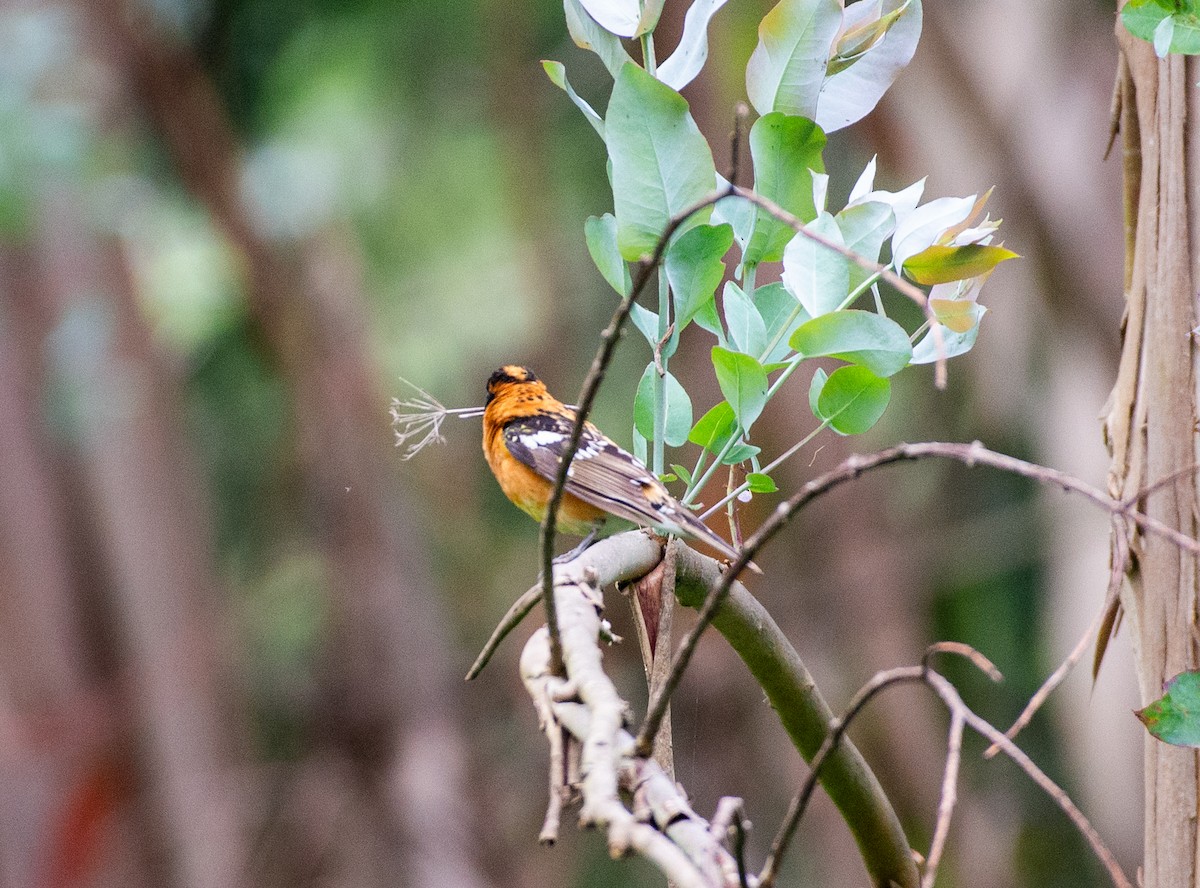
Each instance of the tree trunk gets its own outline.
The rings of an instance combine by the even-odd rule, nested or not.
[[[1126,201],[1126,313],[1121,364],[1104,429],[1114,456],[1109,485],[1114,496],[1135,501],[1148,515],[1195,537],[1200,506],[1196,473],[1187,470],[1197,463],[1196,313],[1191,229],[1197,224],[1196,183],[1192,174],[1200,144],[1189,124],[1189,103],[1196,102],[1197,67],[1178,54],[1159,61],[1149,44],[1132,36],[1117,24],[1121,58],[1119,84]],[[1127,615],[1143,704],[1161,696],[1163,682],[1179,672],[1197,667],[1197,576],[1195,559],[1159,536],[1134,536],[1121,603]],[[1145,741],[1145,852],[1143,884],[1148,888],[1199,885],[1197,805],[1198,751],[1165,745],[1147,734]],[[1122,559],[1120,532],[1114,535],[1114,558]]]

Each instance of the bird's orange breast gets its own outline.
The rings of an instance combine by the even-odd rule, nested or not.
[[[495,424],[484,438],[484,454],[503,492],[515,505],[539,523],[543,520],[553,487],[552,483],[513,456],[506,446],[502,426]],[[605,518],[606,513],[569,493],[564,493],[558,514],[557,527],[560,531],[579,536],[586,536],[599,521]]]

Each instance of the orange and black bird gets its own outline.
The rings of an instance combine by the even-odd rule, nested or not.
[[[486,406],[483,417],[483,449],[489,465],[509,500],[540,523],[543,519],[560,462],[577,416],[574,410],[553,397],[533,372],[523,366],[507,365],[494,372],[487,382]],[[603,434],[591,422],[586,422],[566,482],[557,522],[558,530],[590,539],[609,515],[671,534],[696,538],[729,558],[736,559],[740,553],[670,495],[663,483],[642,463]]]

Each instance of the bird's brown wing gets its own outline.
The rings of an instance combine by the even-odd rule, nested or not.
[[[591,423],[586,422],[577,452],[568,472],[565,491],[611,514],[642,526],[654,527],[671,533],[689,535],[702,540],[728,557],[737,558],[738,552],[701,522],[691,511],[674,499],[664,485],[637,459],[605,436]],[[511,454],[549,481],[555,478],[573,423],[573,416],[545,413],[513,420],[504,429],[506,443]]]

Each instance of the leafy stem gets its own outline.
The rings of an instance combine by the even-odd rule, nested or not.
[[[878,271],[872,274],[860,284],[851,291],[839,306],[837,310],[843,310],[849,308],[858,298],[858,297],[882,278],[882,272]]]
[[[803,438],[769,464],[760,470],[763,474],[769,474],[780,465],[800,450],[807,444],[819,433],[829,426],[830,420],[826,419]],[[750,488],[750,482],[744,482],[738,487],[728,492],[725,498],[713,505],[699,516],[703,521],[723,506]]]
[[[661,476],[664,471],[664,441],[666,426],[667,401],[665,376],[669,359],[669,352],[664,348],[661,352],[660,366],[653,375],[654,439],[652,443],[652,469],[656,475]],[[660,267],[658,271],[659,296],[658,313],[658,334],[660,343],[664,341],[670,336],[670,310],[671,306],[669,284],[665,271]]]
[[[690,503],[711,478],[734,445],[741,441],[745,433],[739,424],[719,452],[713,465],[701,476],[697,477],[701,463],[697,462],[697,468],[693,475],[692,483],[685,492],[682,503],[686,505]],[[766,397],[768,402],[798,367],[803,359],[802,355],[797,354],[792,357],[780,375],[769,387]],[[706,515],[712,513],[710,508]]]

